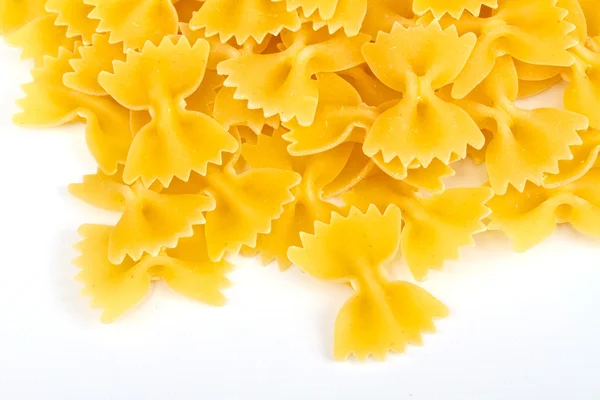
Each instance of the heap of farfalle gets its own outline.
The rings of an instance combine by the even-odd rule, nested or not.
[[[417,281],[459,256],[460,247],[473,245],[473,234],[495,228],[512,237],[516,251],[524,251],[550,235],[557,223],[570,223],[583,234],[600,238],[600,5],[598,0],[17,0],[0,0],[1,31],[8,43],[23,48],[22,56],[34,60],[33,81],[24,85],[17,125],[55,126],[71,122],[83,122],[89,150],[98,163],[98,172],[69,187],[72,194],[95,206],[121,213],[117,225],[82,225],[76,263],[81,270],[78,277],[106,323],[115,320],[145,295],[152,280],[161,279],[178,293],[212,305],[223,305],[231,254],[258,255],[265,264],[275,261],[284,269],[294,265],[318,279],[350,284],[355,293],[341,309],[335,324],[335,357],[379,358],[421,342],[422,333],[435,331],[433,319],[447,316],[446,306],[416,285],[391,279],[388,267],[399,253]],[[486,165],[489,181],[485,186],[445,189],[443,179],[454,174],[453,163],[467,158]],[[560,81],[567,81],[564,108],[521,109],[514,101],[541,92]]]

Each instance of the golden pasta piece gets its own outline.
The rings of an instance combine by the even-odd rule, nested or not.
[[[372,206],[363,214],[353,207],[345,218],[337,214],[333,215],[329,224],[316,222],[313,235],[302,234],[302,247],[293,247],[287,252],[291,261],[309,274],[320,280],[350,283],[356,292],[340,310],[335,324],[334,339],[334,354],[336,359],[342,360],[353,354],[363,362],[370,354],[382,361],[389,351],[402,352],[407,344],[422,344],[422,332],[435,333],[433,319],[447,316],[448,310],[443,304],[419,287],[404,281],[392,282],[386,275],[385,266],[390,263],[398,251],[400,243],[401,211],[392,205],[382,215],[376,207]]]
[[[414,18],[415,16],[412,9],[413,0],[367,0],[367,11],[360,31],[366,33],[374,38],[381,32],[389,32],[396,23],[406,26],[411,26],[415,24]]]
[[[487,229],[504,231],[512,240],[514,251],[522,252],[539,243],[552,234],[555,229],[557,223],[569,223],[576,229],[585,235],[600,238],[600,168],[592,168],[584,176],[577,180],[553,189],[545,188],[528,183],[521,193],[511,187],[504,195],[496,195],[488,204],[492,210],[491,221]]]
[[[347,204],[355,206],[364,211],[372,204],[382,210],[393,204],[402,210],[404,225],[401,242],[402,253],[415,279],[421,281],[425,279],[430,269],[441,269],[446,260],[458,260],[460,247],[474,245],[473,235],[486,230],[482,220],[488,216],[491,211],[484,205],[494,194],[490,188],[484,187],[447,189],[441,193],[426,197],[418,193],[414,187],[383,174],[376,174],[363,180],[343,197]]]
[[[333,73],[322,73],[317,75],[318,103],[313,123],[309,126],[302,126],[295,119],[282,124],[291,131],[284,134],[283,138],[291,143],[288,147],[289,154],[297,156],[320,153],[330,149],[346,141],[351,140],[356,128],[369,129],[380,113],[373,107],[369,107],[363,103],[356,89],[342,78]],[[359,141],[362,142],[364,131]]]
[[[310,78],[320,72],[333,72],[350,68],[363,62],[360,47],[369,39],[365,34],[349,38],[341,34],[330,35],[322,29],[316,32],[305,26],[300,32],[283,35],[287,48],[281,52],[270,54],[256,54],[246,55],[221,62],[218,66],[218,74],[227,75],[224,86],[236,88],[235,98],[247,100],[249,109],[262,108],[266,118],[278,114],[285,123],[295,117],[300,125],[307,126],[314,121],[318,100],[318,85]],[[248,76],[261,76],[261,80],[247,79]]]
[[[263,264],[267,264],[274,260],[278,262],[279,268],[285,269],[291,264],[287,257],[287,251],[290,246],[300,245],[300,232],[312,233],[315,221],[330,221],[331,213],[339,209],[324,199],[323,188],[334,180],[341,172],[347,163],[353,149],[353,145],[349,143],[320,154],[304,157],[293,157],[287,154],[285,149],[286,143],[279,134],[274,133],[272,137],[261,135],[255,145],[245,143],[242,148],[242,155],[252,168],[275,168],[299,172],[302,177],[302,183],[293,189],[294,200],[284,206],[284,212],[277,220],[273,221],[271,232],[259,235],[255,247],[259,251]],[[277,153],[280,157],[273,157]]]
[[[206,0],[198,12],[193,15],[190,21],[190,28],[196,30],[204,28],[207,36],[219,35],[221,42],[226,42],[234,36],[240,45],[250,37],[261,43],[268,34],[277,35],[284,29],[295,31],[299,30],[301,25],[299,16],[296,11],[288,11],[285,2],[274,2],[270,0]]]
[[[84,0],[48,0],[46,3],[46,10],[51,13],[57,14],[55,24],[61,26],[67,27],[66,37],[80,37],[84,44],[91,44],[94,35],[98,26],[98,21],[87,17],[94,8],[88,4],[84,3]]]
[[[418,15],[422,15],[428,12],[431,12],[435,18],[440,18],[447,13],[448,14],[457,19],[461,17],[464,11],[468,11],[475,16],[479,16],[482,6],[486,6],[495,9],[498,5],[498,0],[414,0],[413,5],[414,12]]]
[[[498,60],[492,72],[477,89],[470,94],[462,104],[482,129],[487,129],[494,134],[487,147],[486,154],[486,163],[491,187],[499,194],[505,193],[510,183],[521,192],[528,180],[539,186],[545,174],[553,174],[558,172],[558,161],[572,158],[570,147],[582,143],[577,131],[588,129],[588,121],[584,116],[567,111],[551,108],[528,110],[518,108],[512,103],[517,99],[518,88],[516,71],[511,58],[507,56]]]
[[[584,45],[581,44],[572,49],[573,53],[577,56],[576,61],[568,75],[570,80],[569,84],[565,90],[564,100],[565,108],[579,113],[584,115],[589,118],[590,127],[600,130],[600,114],[598,111],[600,108],[600,50],[597,52],[591,50]]]
[[[72,194],[84,200],[103,208],[114,209],[121,208],[123,213],[119,221],[111,232],[108,250],[108,260],[115,264],[121,264],[127,255],[136,262],[146,253],[156,256],[162,248],[172,248],[176,246],[179,238],[192,236],[192,226],[205,223],[203,212],[215,209],[215,200],[209,196],[197,194],[163,194],[146,188],[138,182],[131,186],[125,185],[120,178],[120,174],[113,177],[100,173],[99,174],[85,177],[83,183],[70,185],[69,189]]]
[[[222,43],[216,36],[209,37],[206,35],[204,30],[191,30],[188,23],[180,23],[179,28],[183,35],[187,38],[191,45],[194,45],[197,40],[204,40],[208,42],[210,46],[209,54],[206,68],[209,70],[216,70],[219,63],[228,59],[237,57],[241,55],[240,49],[229,43]]]
[[[461,20],[455,22],[459,31],[478,31],[478,38],[477,43],[465,67],[457,78],[452,89],[452,97],[457,98],[463,98],[488,76],[499,57],[507,54],[521,61],[532,64],[565,67],[572,65],[574,60],[568,49],[576,45],[577,41],[568,34],[574,29],[573,25],[564,20],[569,12],[556,6],[557,0],[498,0],[498,8],[491,18],[479,18],[465,14]]]
[[[94,7],[89,15],[91,19],[99,20],[97,31],[110,33],[110,43],[123,42],[125,49],[140,49],[145,46],[147,40],[159,43],[165,36],[178,34],[178,17],[177,12],[171,0],[82,0],[87,4]]]
[[[65,86],[83,93],[96,96],[103,96],[108,94],[100,85],[98,81],[99,74],[104,71],[112,72],[112,63],[115,61],[125,61],[126,57],[124,53],[122,43],[110,44],[108,40],[108,35],[104,34],[94,34],[89,45],[81,46],[77,49],[81,58],[73,58],[70,63],[74,71],[66,73],[63,78]]]
[[[207,41],[199,40],[192,46],[183,36],[174,43],[170,38],[165,38],[158,47],[148,41],[140,53],[130,50],[127,54],[127,61],[114,63],[114,75],[104,72],[100,74],[99,83],[115,99],[129,109],[137,111],[150,110],[153,119],[135,135],[127,159],[123,176],[126,183],[131,184],[139,178],[147,187],[157,180],[167,187],[174,176],[186,181],[192,171],[205,175],[209,163],[221,164],[223,152],[234,152],[238,145],[235,139],[215,120],[203,113],[185,110],[183,99],[195,92],[203,80],[209,50]]]
[[[362,148],[362,144],[358,143],[353,143],[351,153],[341,171],[334,179],[323,187],[322,197],[327,198],[337,197],[349,190],[371,173],[375,165],[372,160],[363,153]]]
[[[124,163],[131,143],[132,137],[129,127],[129,111],[110,98],[99,96],[93,96],[73,90],[64,85],[63,80],[64,74],[72,71],[69,62],[75,57],[73,53],[61,47],[58,58],[46,58],[44,67],[32,70],[33,81],[22,86],[27,97],[19,100],[18,104],[23,111],[14,116],[14,122],[19,125],[36,126],[58,126],[82,117],[86,122],[86,140],[88,147],[102,169],[107,173],[111,174],[115,172],[119,163]]]
[[[435,21],[427,27],[418,26],[406,29],[396,23],[390,34],[380,33],[374,43],[364,44],[363,51],[367,63],[373,72],[383,83],[404,95],[402,100],[381,114],[374,123],[364,139],[364,151],[366,155],[373,157],[380,153],[384,162],[387,163],[397,158],[405,168],[415,161],[426,167],[436,158],[447,164],[455,153],[460,159],[466,156],[467,145],[480,149],[484,144],[484,138],[477,126],[465,111],[456,105],[444,100],[437,95],[437,90],[451,83],[465,65],[476,39],[474,34],[467,34],[459,37],[454,27],[443,31]]]
[[[175,291],[187,297],[215,306],[222,306],[226,300],[221,291],[231,285],[225,276],[233,268],[227,261],[213,262],[207,258],[204,230],[200,227],[196,228],[193,236],[180,240],[177,248],[161,250],[157,256],[146,255],[137,262],[128,258],[117,264],[108,261],[109,244],[113,227],[104,225],[87,225],[80,226],[79,233],[84,239],[75,246],[81,255],[73,261],[81,270],[76,279],[85,285],[81,293],[92,298],[92,306],[103,309],[101,321],[105,323],[111,323],[144,298],[150,287],[152,280],[162,280]]]
[[[542,179],[543,186],[549,188],[557,188],[572,182],[580,178],[588,172],[592,167],[600,167],[600,160],[598,156],[600,151],[600,131],[591,129],[579,133],[582,139],[582,144],[570,147],[574,158],[560,161],[558,165],[559,172],[557,174],[547,175]]]

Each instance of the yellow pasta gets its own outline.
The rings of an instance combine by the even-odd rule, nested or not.
[[[360,360],[364,360],[371,354],[378,359],[384,359],[389,351],[402,352],[407,344],[422,344],[422,332],[435,332],[433,319],[447,316],[448,310],[442,303],[415,285],[405,282],[392,282],[386,275],[385,266],[390,263],[398,251],[400,243],[401,211],[396,207],[389,207],[382,213],[371,205],[364,214],[353,208],[346,219],[338,214],[333,215],[329,224],[315,223],[314,235],[302,234],[302,247],[292,247],[288,253],[290,260],[306,272],[320,280],[350,283],[356,292],[340,310],[335,324],[334,341],[334,354],[337,359],[342,360],[353,354]]]
[[[223,152],[234,152],[237,148],[237,143],[233,137],[213,119],[202,113],[184,110],[183,99],[194,92],[202,81],[208,56],[208,45],[206,41],[199,40],[191,47],[186,38],[180,38],[175,44],[170,38],[165,38],[158,47],[148,41],[140,53],[129,50],[127,54],[127,61],[114,63],[114,75],[104,72],[100,74],[100,85],[120,103],[132,111],[151,110],[153,119],[135,135],[128,154],[123,175],[125,183],[132,183],[139,178],[147,186],[157,179],[166,187],[174,176],[187,181],[192,171],[205,175],[209,163],[221,164]],[[147,80],[145,76],[152,76],[152,80]]]
[[[432,270],[441,270],[447,260],[458,260],[461,248],[474,245],[474,236],[488,228],[505,232],[522,252],[551,235],[557,223],[569,223],[584,234],[600,239],[600,6],[597,0],[0,0],[0,31],[7,43],[22,48],[22,58],[34,59],[33,81],[22,86],[26,96],[17,102],[23,111],[13,117],[18,125],[41,127],[84,121],[86,142],[99,168],[68,188],[72,194],[91,205],[119,214],[115,225],[81,225],[77,277],[95,307],[102,308],[102,322],[112,322],[145,297],[152,280],[162,280],[182,295],[213,305],[223,305],[230,255],[258,255],[263,265],[276,261],[282,270],[296,266],[316,278],[349,284],[355,292],[339,313],[335,326],[334,356],[383,359],[389,351],[402,352],[408,343],[420,344],[422,333],[436,330],[432,319],[448,315],[447,307],[415,285],[389,280],[386,267],[400,252],[413,277],[422,282]],[[535,95],[565,80],[564,108],[522,109],[516,99]],[[465,169],[458,163],[468,158],[486,170],[490,182],[480,187],[458,187],[446,179]]]
[[[554,230],[557,223],[569,223],[580,232],[587,235],[600,238],[600,172],[600,168],[593,168],[582,177],[572,182],[553,189],[545,188],[528,183],[521,193],[511,188],[506,194],[495,196],[488,204],[492,211],[490,229],[503,230],[513,241],[513,247],[515,251],[523,252],[548,237]]]
[[[375,43],[365,44],[363,50],[367,63],[377,77],[388,86],[404,95],[402,100],[381,114],[374,123],[365,138],[364,148],[365,154],[372,157],[380,153],[386,163],[398,158],[403,166],[407,167],[415,161],[426,166],[436,158],[448,164],[453,153],[464,159],[468,145],[479,149],[484,143],[484,137],[468,114],[457,106],[438,97],[435,91],[452,82],[465,65],[475,42],[475,37],[472,33],[459,37],[454,27],[443,31],[435,22],[426,27],[418,27],[406,29],[399,25],[394,26],[390,34],[379,34]]]
[[[429,269],[441,269],[445,260],[458,260],[460,247],[474,245],[472,235],[486,230],[482,220],[489,215],[489,209],[484,205],[493,195],[491,189],[483,187],[450,189],[430,197],[424,197],[412,186],[383,174],[374,174],[359,183],[348,193],[343,196],[346,203],[365,211],[371,205],[375,205],[381,210],[385,210],[392,204],[402,209],[405,226],[402,232],[401,251],[412,273],[417,280],[424,280]]]
[[[101,320],[106,323],[112,322],[133,306],[142,300],[148,291],[152,280],[161,279],[174,290],[183,295],[214,306],[221,306],[226,302],[221,290],[229,286],[229,282],[224,275],[233,268],[227,261],[214,262],[209,260],[206,254],[205,233],[201,228],[195,228],[193,236],[180,240],[177,248],[161,250],[156,256],[145,256],[137,262],[128,258],[117,264],[110,263],[107,257],[111,234],[114,228],[106,225],[82,225],[78,231],[84,239],[75,246],[81,254],[74,262],[81,270],[76,279],[83,284],[82,294],[92,298],[92,306],[103,309]]]
[[[46,57],[44,66],[33,70],[34,81],[23,86],[26,97],[17,102],[23,111],[14,116],[14,122],[19,125],[36,126],[58,126],[68,122],[76,120],[80,117],[86,120],[86,140],[90,151],[104,171],[111,174],[117,170],[118,164],[125,162],[132,138],[129,128],[129,112],[112,99],[104,96],[95,96],[79,92],[65,86],[62,77],[71,70],[70,61],[74,59],[75,55],[62,47],[57,58]]]
[[[319,72],[335,72],[353,67],[364,61],[359,49],[369,39],[365,34],[349,38],[341,34],[329,35],[325,30],[313,31],[306,26],[297,33],[282,35],[286,49],[277,53],[244,55],[221,62],[217,70],[220,75],[227,75],[224,85],[236,88],[236,98],[246,100],[250,109],[262,108],[265,116],[270,117],[278,114],[283,122],[287,122],[295,117],[300,125],[307,126],[313,122],[318,102],[318,86],[310,77]],[[249,75],[261,75],[263,79],[254,81],[245,78]]]
[[[572,158],[570,147],[582,143],[577,131],[588,129],[588,120],[581,115],[559,109],[547,108],[532,110],[519,109],[513,103],[516,99],[518,91],[518,81],[515,67],[510,57],[505,56],[497,61],[494,69],[482,84],[461,103],[482,129],[487,129],[493,136],[486,148],[487,170],[492,188],[499,194],[506,192],[509,184],[515,186],[519,191],[523,190],[528,180],[539,186],[545,173],[558,173],[558,161]]]

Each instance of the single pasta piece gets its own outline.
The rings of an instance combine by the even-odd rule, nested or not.
[[[364,61],[360,49],[363,44],[368,41],[368,35],[360,35],[350,38],[338,33],[331,35],[325,30],[314,31],[306,25],[297,33],[286,32],[282,33],[285,50],[276,53],[244,55],[221,62],[218,66],[218,74],[227,75],[224,86],[236,88],[235,98],[247,100],[249,109],[262,108],[266,118],[279,114],[282,121],[287,122],[295,118],[301,126],[310,126],[314,120],[318,102],[318,84],[310,78],[320,72],[334,72],[354,67]],[[260,79],[251,79],[247,77],[260,77]]]
[[[88,17],[99,21],[97,32],[109,32],[111,43],[122,42],[126,49],[140,49],[145,46],[147,40],[159,43],[165,36],[178,34],[178,13],[170,0],[82,0],[93,8]]]
[[[196,30],[204,28],[207,36],[213,36],[218,34],[221,42],[226,42],[234,36],[238,44],[244,43],[248,38],[252,38],[258,42],[262,42],[268,34],[277,35],[284,29],[295,31],[299,30],[301,25],[300,19],[296,11],[287,9],[286,4],[282,2],[274,2],[270,0],[206,0],[200,9],[192,17],[190,21],[190,28]]]
[[[600,238],[600,168],[592,168],[582,177],[574,181],[555,188],[546,188],[528,183],[521,193],[512,187],[503,195],[496,195],[488,204],[492,211],[488,230],[501,230],[512,239],[514,251],[522,252],[534,246],[550,236],[555,229],[557,223],[569,223],[576,229],[585,235]]]
[[[385,111],[376,119],[365,138],[363,148],[366,155],[374,157],[380,153],[384,164],[397,159],[405,169],[416,163],[426,167],[436,158],[448,165],[454,154],[463,159],[466,155],[467,147],[481,148],[485,142],[483,135],[468,114],[458,106],[439,97],[436,91],[452,82],[464,66],[475,43],[475,35],[471,33],[459,37],[454,27],[442,31],[436,21],[425,27],[419,26],[406,29],[397,23],[389,34],[380,33],[374,43],[364,44],[363,53],[367,63],[375,75],[386,85],[403,94],[402,100]]]
[[[290,246],[300,245],[300,232],[312,233],[315,221],[326,222],[330,220],[332,211],[340,211],[338,207],[324,199],[324,187],[332,182],[341,172],[346,165],[353,151],[353,144],[348,143],[319,154],[303,157],[293,157],[286,152],[286,143],[281,137],[280,132],[275,132],[272,137],[264,135],[259,136],[256,144],[245,143],[242,147],[242,157],[247,161],[251,168],[276,168],[299,173],[302,177],[301,184],[293,188],[294,200],[284,206],[284,212],[278,219],[274,221],[270,232],[258,236],[255,249],[259,251],[264,265],[276,260],[281,269],[286,269],[291,264],[287,257],[287,251]]]
[[[388,207],[383,214],[372,205],[364,214],[352,207],[347,218],[334,213],[329,224],[319,222],[315,223],[314,234],[301,234],[302,247],[291,247],[287,255],[293,263],[317,279],[351,284],[355,292],[341,309],[336,320],[334,335],[334,354],[336,359],[342,360],[353,354],[362,362],[370,355],[383,361],[389,351],[402,352],[407,344],[422,344],[422,332],[436,332],[433,319],[447,316],[448,310],[443,304],[419,287],[404,281],[393,282],[389,280],[384,269],[392,260],[398,251],[400,243],[401,221],[401,211],[395,206]]]
[[[206,223],[203,213],[215,209],[215,200],[209,196],[198,194],[166,194],[157,192],[158,188],[146,189],[139,181],[130,187],[122,182],[122,170],[111,177],[99,171],[94,175],[85,176],[82,183],[69,185],[69,191],[75,196],[93,205],[110,210],[122,212],[122,216],[111,232],[108,248],[108,261],[118,265],[128,256],[134,261],[138,261],[145,253],[156,257],[162,248],[172,248],[176,246],[179,238],[193,235],[193,226]]]
[[[573,64],[574,60],[568,49],[576,45],[578,41],[568,34],[573,31],[573,25],[565,21],[568,11],[556,6],[557,0],[498,0],[498,8],[490,18],[479,18],[466,14],[459,20],[448,20],[441,24],[454,24],[460,32],[465,31],[476,32],[478,36],[477,43],[465,67],[457,78],[452,89],[452,97],[463,98],[488,76],[499,57],[507,54],[525,63],[563,67],[567,67]]]
[[[435,18],[440,18],[447,13],[454,18],[459,19],[462,15],[464,11],[468,11],[474,16],[479,16],[483,5],[494,9],[498,7],[498,0],[414,0],[413,5],[413,11],[418,15],[422,15],[431,12]]]
[[[129,127],[129,112],[110,97],[91,95],[71,89],[64,84],[63,77],[66,73],[72,72],[70,61],[75,58],[75,54],[62,47],[57,58],[46,57],[44,66],[33,70],[33,81],[22,86],[27,97],[19,100],[18,104],[23,111],[14,116],[14,122],[19,125],[34,126],[57,126],[83,118],[86,122],[86,141],[89,149],[104,172],[111,174],[117,171],[118,164],[124,163],[132,140],[132,136]]]
[[[92,43],[92,40],[98,27],[98,21],[87,17],[93,11],[94,7],[84,2],[84,0],[48,0],[45,6],[47,11],[56,15],[56,19],[55,24],[59,26],[64,26],[67,28],[66,37],[80,37],[84,44],[88,45]]]
[[[588,121],[584,116],[568,111],[552,108],[543,108],[532,110],[520,109],[514,105],[518,92],[518,80],[514,64],[508,55],[499,59],[490,75],[464,100],[459,102],[475,120],[481,129],[487,129],[493,136],[486,148],[486,164],[491,187],[499,194],[505,193],[510,183],[521,192],[528,181],[540,186],[545,174],[556,174],[559,170],[558,164],[560,160],[567,160],[572,158],[570,146],[582,144],[577,131],[588,129]]]
[[[209,50],[207,41],[198,40],[192,47],[184,36],[174,43],[172,39],[166,38],[157,46],[148,41],[140,53],[130,50],[127,54],[127,62],[114,62],[114,74],[102,72],[99,78],[100,85],[115,99],[130,110],[139,111],[150,110],[152,117],[151,122],[146,125],[135,135],[128,154],[123,175],[124,181],[130,184],[140,178],[147,188],[157,179],[164,186],[168,186],[174,176],[187,181],[192,171],[205,175],[209,163],[221,164],[223,152],[234,152],[238,147],[237,141],[215,120],[203,113],[185,110],[184,99],[196,91],[203,79]]]
[[[225,274],[232,270],[232,265],[223,260],[216,262],[207,259],[205,235],[202,227],[195,228],[193,236],[180,240],[176,248],[162,250],[155,256],[146,255],[137,262],[127,258],[120,263],[115,264],[108,261],[109,244],[113,227],[105,225],[94,225],[88,224],[79,227],[79,233],[84,239],[75,246],[81,255],[73,261],[81,270],[75,279],[83,283],[82,294],[92,297],[92,306],[103,309],[101,321],[105,323],[111,323],[144,298],[150,287],[152,280],[162,280],[175,291],[187,297],[215,306],[222,306],[226,300],[221,290],[230,286]]]
[[[404,226],[401,236],[401,251],[415,279],[421,281],[425,279],[430,269],[441,269],[446,260],[458,260],[460,247],[474,245],[473,235],[486,230],[482,220],[490,214],[490,210],[484,205],[494,194],[490,188],[484,187],[447,189],[441,193],[426,197],[417,192],[415,188],[403,182],[381,174],[374,174],[360,182],[348,193],[342,196],[347,205],[358,207],[362,212],[372,205],[383,211],[393,204],[401,209]]]
[[[318,103],[313,123],[309,126],[301,126],[296,119],[283,123],[283,126],[290,130],[282,136],[287,141],[291,142],[287,149],[291,155],[296,156],[315,154],[331,149],[346,141],[354,141],[358,134],[358,142],[362,142],[365,132],[373,123],[379,115],[375,107],[370,107],[363,103],[357,91],[346,81],[334,73],[317,73]]]

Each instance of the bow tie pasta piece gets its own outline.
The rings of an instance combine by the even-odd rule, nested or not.
[[[22,86],[27,97],[19,100],[18,104],[23,111],[14,116],[14,122],[21,125],[34,126],[58,126],[76,120],[80,117],[86,119],[86,140],[88,147],[102,169],[107,173],[113,174],[117,169],[117,165],[125,162],[132,138],[129,126],[129,112],[109,97],[92,96],[73,90],[65,86],[63,82],[63,76],[72,70],[69,62],[74,58],[74,54],[63,48],[59,51],[58,58],[47,57],[44,67],[32,70],[33,81]]]
[[[108,94],[100,85],[98,81],[99,74],[104,71],[112,72],[112,65],[113,61],[125,61],[126,57],[121,43],[114,44],[110,44],[108,40],[108,35],[104,34],[94,34],[89,45],[81,46],[77,49],[81,58],[73,58],[70,63],[74,71],[66,73],[63,78],[65,86],[83,93],[96,96],[103,96]]]
[[[88,4],[84,4],[84,0],[48,0],[46,4],[46,9],[51,13],[57,14],[55,24],[61,26],[67,26],[66,37],[80,37],[84,44],[90,44],[98,26],[98,21],[87,17],[94,8]]]
[[[301,31],[295,34],[289,33],[291,37],[284,36],[284,41],[288,46],[284,51],[271,54],[256,54],[246,55],[221,62],[218,66],[219,75],[227,75],[224,86],[236,88],[235,99],[248,100],[249,109],[262,108],[267,118],[278,114],[285,123],[295,117],[300,125],[307,126],[313,122],[318,102],[318,84],[310,78],[320,72],[334,72],[350,68],[364,62],[359,48],[369,39],[365,34],[349,38],[342,34],[330,35],[322,29],[316,32],[305,26]]]
[[[58,57],[59,48],[74,49],[76,39],[67,37],[67,27],[55,25],[56,16],[45,11],[45,1],[37,0],[0,0],[0,33],[6,35],[5,39],[8,44],[22,49],[21,59],[34,59],[35,65],[39,67],[44,66],[44,56]]]
[[[435,22],[426,27],[419,26],[406,29],[396,23],[390,34],[380,33],[374,43],[364,44],[363,53],[367,63],[375,75],[388,86],[404,95],[401,101],[381,114],[377,119],[365,137],[364,146],[365,154],[372,157],[380,153],[386,163],[398,158],[405,168],[415,161],[426,167],[435,157],[448,164],[454,153],[464,159],[468,145],[480,149],[484,144],[484,138],[477,126],[465,111],[454,104],[445,101],[436,94],[437,90],[451,83],[465,65],[476,39],[472,33],[459,37],[454,27],[444,30]]]
[[[516,71],[510,56],[499,59],[491,73],[481,85],[466,98],[466,109],[482,129],[492,130],[493,137],[488,144],[486,152],[486,162],[491,187],[499,194],[505,193],[509,185],[515,186],[520,192],[528,180],[539,186],[545,174],[558,172],[558,161],[573,158],[569,147],[582,143],[577,131],[588,129],[588,122],[584,116],[567,111],[551,108],[528,110],[517,108],[513,103],[516,99],[518,90]]]
[[[567,160],[561,160],[558,165],[559,169],[559,173],[545,176],[542,181],[544,187],[553,189],[572,182],[582,177],[592,168],[600,165],[600,160],[598,156],[600,152],[600,131],[591,129],[580,133],[583,144],[570,147],[574,158]]]
[[[329,222],[332,212],[338,210],[335,206],[324,199],[323,188],[334,180],[341,172],[351,155],[354,146],[349,143],[316,155],[299,158],[288,155],[285,149],[286,143],[277,133],[271,137],[260,135],[256,145],[246,144],[242,145],[242,155],[252,168],[262,168],[269,167],[273,168],[292,169],[302,174],[302,182],[293,189],[294,200],[284,206],[284,211],[280,218],[274,221],[271,232],[259,235],[256,244],[255,249],[259,250],[262,261],[265,265],[276,259],[281,269],[286,269],[291,264],[287,257],[287,251],[290,246],[300,245],[300,232],[312,232],[315,221]],[[273,157],[272,154],[280,154],[280,157]]]
[[[153,119],[135,135],[127,159],[123,176],[126,183],[130,184],[140,178],[147,187],[156,180],[167,187],[174,176],[186,181],[192,171],[205,175],[209,163],[221,164],[223,152],[234,152],[239,144],[218,122],[206,115],[198,112],[184,110],[184,99],[195,92],[203,80],[209,50],[207,41],[199,40],[191,47],[187,39],[182,37],[175,43],[168,38],[164,39],[158,47],[148,41],[140,53],[130,50],[127,55],[127,61],[114,63],[114,75],[104,72],[100,74],[99,81],[101,86],[120,103],[132,110],[150,110]]]
[[[455,98],[463,98],[486,78],[488,74],[492,71],[497,59],[506,54],[510,55],[516,59],[531,64],[567,67],[573,64],[574,60],[568,49],[576,45],[577,41],[569,34],[575,27],[566,21],[567,11],[556,6],[557,0],[499,0],[497,9],[492,17],[481,19],[468,15],[464,15],[462,20],[457,22],[460,31],[465,27],[478,33],[478,40],[468,62],[454,83],[451,94]]]
[[[136,262],[146,253],[155,256],[163,248],[171,248],[176,246],[179,238],[192,236],[192,226],[205,223],[203,212],[215,209],[215,200],[208,196],[196,194],[166,194],[147,189],[138,182],[131,186],[125,185],[121,179],[121,173],[111,177],[98,172],[98,174],[84,177],[83,183],[69,185],[69,191],[75,196],[94,205],[107,209],[122,210],[123,214],[111,233],[108,251],[108,259],[115,264],[121,264],[127,255]]]
[[[402,209],[404,224],[401,243],[402,253],[415,279],[421,281],[425,279],[430,269],[441,269],[446,260],[458,260],[460,247],[474,245],[473,235],[486,230],[482,220],[488,216],[491,211],[484,205],[493,195],[492,189],[484,187],[448,189],[441,193],[425,197],[416,192],[416,188],[382,174],[376,174],[363,180],[348,193],[342,196],[346,203],[365,211],[371,204],[384,211],[389,205],[394,205]]]
[[[430,11],[435,18],[440,18],[447,13],[448,14],[457,19],[461,17],[464,11],[468,11],[475,16],[479,16],[483,5],[494,9],[498,7],[498,0],[414,0],[413,5],[413,11],[418,15],[423,15]]]
[[[283,124],[290,131],[283,135],[283,138],[292,143],[287,147],[290,154],[296,156],[315,154],[328,150],[348,140],[356,128],[368,129],[379,115],[376,109],[363,104],[359,94],[349,83],[334,73],[317,74],[318,102],[313,123],[309,126],[302,126],[295,119]]]
[[[539,243],[552,234],[555,229],[557,223],[570,223],[576,229],[585,235],[600,238],[600,168],[593,168],[580,179],[554,189],[548,189],[528,183],[522,193],[512,188],[503,195],[497,195],[487,204],[492,210],[491,221],[487,229],[494,230],[501,230],[512,239],[514,251],[522,252]]]
[[[258,42],[262,42],[268,34],[277,35],[284,29],[295,31],[299,30],[301,25],[300,19],[296,11],[288,11],[285,3],[268,0],[206,0],[198,12],[194,14],[190,22],[190,28],[194,30],[205,28],[207,36],[219,35],[221,42],[226,42],[234,36],[240,45],[251,37]]]
[[[78,232],[84,239],[75,246],[81,255],[73,261],[81,270],[76,279],[85,285],[81,293],[92,298],[92,306],[103,309],[101,321],[105,323],[112,323],[126,311],[140,302],[148,292],[152,280],[160,279],[177,292],[187,297],[215,306],[222,306],[226,300],[220,290],[231,285],[224,274],[232,270],[232,266],[225,261],[213,262],[208,259],[206,251],[205,236],[202,228],[196,228],[192,237],[181,239],[176,248],[163,250],[156,256],[145,256],[137,262],[128,258],[117,264],[108,261],[109,245],[113,227],[104,225],[82,225]]]
[[[374,38],[381,32],[389,32],[396,23],[406,26],[411,26],[415,24],[414,18],[415,16],[412,9],[413,0],[367,0],[367,11],[360,31],[368,34]]]
[[[123,42],[125,49],[141,49],[148,40],[158,42],[165,36],[178,34],[178,16],[171,0],[82,0],[87,4],[94,7],[89,15],[91,19],[99,20],[97,31],[110,33],[110,43]]]
[[[600,129],[600,88],[600,51],[596,52],[591,50],[585,46],[581,44],[572,49],[573,53],[577,56],[576,61],[568,75],[570,81],[565,91],[564,100],[565,108],[582,114],[589,118],[590,126],[595,129]]]
[[[334,214],[329,225],[317,221],[312,235],[302,234],[302,247],[292,247],[288,252],[289,259],[304,271],[318,279],[336,282],[351,283],[355,293],[342,308],[335,323],[334,340],[334,354],[336,359],[342,360],[353,354],[363,362],[371,354],[382,361],[389,351],[402,352],[407,344],[422,344],[422,332],[436,332],[433,319],[447,316],[448,311],[445,306],[422,289],[407,282],[392,282],[386,276],[384,267],[391,262],[399,249],[401,226],[401,211],[396,207],[390,207],[382,214],[372,205],[364,214],[352,207],[347,218]]]

